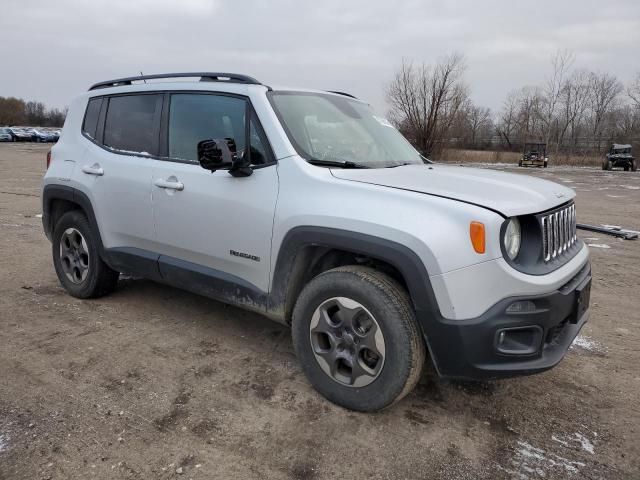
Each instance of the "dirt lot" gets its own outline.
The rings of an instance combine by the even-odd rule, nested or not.
[[[561,365],[549,372],[530,377],[480,384],[441,381],[428,368],[416,390],[393,408],[380,414],[355,414],[328,403],[308,385],[294,357],[288,330],[262,317],[145,280],[123,279],[116,293],[100,300],[79,301],[63,293],[51,264],[50,246],[41,229],[39,187],[44,168],[46,147],[3,144],[0,153],[0,479],[56,479],[79,478],[168,479],[252,478],[299,479],[361,478],[532,479],[640,479],[640,299],[638,295],[640,272],[640,241],[624,241],[582,231],[581,235],[591,246],[594,276],[591,319]],[[526,171],[576,188],[579,222],[620,224],[640,230],[640,174],[560,167]]]

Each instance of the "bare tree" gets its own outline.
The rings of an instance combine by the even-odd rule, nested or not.
[[[556,118],[556,112],[561,95],[565,87],[566,78],[569,70],[574,60],[574,55],[565,49],[564,51],[557,51],[552,60],[552,74],[547,80],[544,91],[544,108],[541,116],[545,129],[544,137],[547,144],[550,142],[551,134]]]
[[[630,98],[637,108],[640,108],[640,71],[636,76],[635,80],[631,84],[627,89],[627,93]]]
[[[0,96],[0,126],[6,125],[10,126],[27,124],[31,126],[53,126],[58,127],[63,125],[67,112],[56,109],[47,110],[43,103],[31,101],[25,102],[24,100],[12,97],[6,98]]]
[[[452,126],[457,114],[467,97],[466,89],[462,83],[462,77],[464,70],[464,60],[461,55],[452,54],[433,66],[423,64],[416,68],[411,62],[403,61],[401,68],[387,88],[387,98],[391,108],[390,116],[414,141],[418,149],[428,155],[432,154]]]
[[[615,106],[617,100],[623,89],[621,82],[614,75],[606,73],[590,73],[590,79],[591,97],[590,108],[592,116],[592,133],[597,143],[598,150],[600,150],[604,127],[604,122],[608,114]]]
[[[497,125],[497,130],[501,137],[506,143],[508,148],[512,148],[512,136],[516,130],[519,99],[517,91],[510,91],[505,100],[503,106]]]
[[[567,80],[560,93],[559,102],[559,121],[556,148],[557,152],[564,143],[568,131],[570,135],[572,148],[576,145],[580,127],[584,120],[591,96],[591,85],[588,72],[582,70],[573,73]]]
[[[491,112],[489,108],[475,106],[469,101],[465,106],[464,113],[466,120],[467,129],[469,136],[469,142],[471,146],[476,147],[480,136],[491,130],[492,125]]]
[[[540,140],[543,135],[541,122],[542,96],[540,89],[537,87],[524,87],[519,91],[518,108],[518,117],[517,122],[518,136],[522,143],[532,140]]]

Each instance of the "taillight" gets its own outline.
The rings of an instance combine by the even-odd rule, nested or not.
[[[47,152],[46,161],[46,167],[48,170],[51,160],[51,151],[49,151]]]

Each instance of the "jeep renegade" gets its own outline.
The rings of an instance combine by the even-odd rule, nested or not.
[[[114,291],[120,272],[144,277],[260,313],[291,327],[294,348],[308,380],[326,398],[351,410],[374,411],[393,405],[415,387],[427,356],[441,377],[487,379],[542,372],[558,364],[587,319],[591,276],[588,249],[577,236],[573,190],[541,179],[495,171],[434,164],[421,156],[387,120],[375,114],[367,104],[346,93],[269,87],[246,75],[208,72],[141,76],[98,83],[72,102],[59,142],[50,150],[42,191],[44,231],[52,243],[54,269],[64,289],[77,298],[94,298]]]

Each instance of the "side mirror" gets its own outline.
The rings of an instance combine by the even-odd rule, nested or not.
[[[204,140],[198,143],[197,149],[199,162],[202,167],[213,172],[217,170],[228,170],[231,175],[235,177],[241,177],[250,176],[253,172],[246,152],[242,154],[238,155],[235,141],[231,138],[226,138],[222,139],[216,139]]]
[[[232,169],[236,156],[236,146],[235,141],[231,138],[223,139],[211,139],[200,141],[197,146],[198,160],[202,167],[213,172],[222,169]]]

